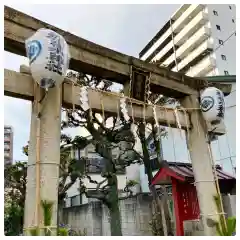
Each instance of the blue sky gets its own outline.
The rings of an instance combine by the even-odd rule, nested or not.
[[[123,53],[137,57],[141,50],[163,25],[179,6],[175,4],[143,5],[66,5],[42,5],[18,4],[7,5],[21,11],[57,27],[96,43]],[[29,138],[31,110],[31,106],[30,102],[12,98],[4,97],[4,124],[11,125],[14,130],[14,150],[13,154],[14,160],[27,160],[26,156],[22,153],[22,146],[26,144]],[[5,52],[4,67],[13,70],[18,71],[21,64],[28,64],[28,59]],[[77,133],[81,135],[81,130]]]

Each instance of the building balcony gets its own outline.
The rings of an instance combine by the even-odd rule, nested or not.
[[[147,60],[147,58],[156,51],[159,46],[171,36],[173,30],[174,33],[179,33],[182,29],[186,28],[185,27],[191,20],[193,18],[206,7],[202,4],[193,4],[188,8],[187,8],[185,12],[183,12],[181,16],[173,22],[172,27],[169,27],[167,31],[155,42],[152,46],[141,58],[141,60]]]
[[[183,44],[194,34],[204,25],[207,23],[208,19],[208,14],[203,11],[201,11],[198,15],[193,18],[182,30],[182,31],[177,34],[174,40],[176,45],[179,46],[180,46]]]
[[[4,150],[10,150],[10,146],[8,145],[4,145]]]
[[[212,39],[208,39],[208,40],[202,43],[199,47],[194,50],[185,58],[176,66],[173,69],[172,67],[172,71],[181,71],[185,72],[186,71],[193,65],[193,66],[197,64],[204,56],[205,55],[212,51],[214,47],[213,41]]]
[[[6,136],[4,136],[4,142],[10,142],[11,141],[10,137]]]
[[[4,157],[9,158],[10,158],[10,153],[8,152],[4,152]]]
[[[203,40],[204,36],[206,40],[206,35],[209,35],[210,31],[210,30],[204,29],[203,28],[200,32],[196,31],[203,26],[204,25],[205,25],[208,20],[208,17],[206,13],[202,12],[200,12],[182,31],[175,36],[174,40],[174,44],[179,47],[178,51],[182,46],[183,45],[185,45],[180,52],[187,48],[188,45],[185,44],[189,39],[196,35],[195,39],[192,39],[192,44],[196,38],[201,38],[199,39],[198,39],[198,43]],[[152,59],[155,61],[161,61],[161,59],[164,61],[163,57],[168,53],[170,53],[172,48],[173,48],[173,42],[172,40]],[[170,55],[174,55],[174,53]],[[196,42],[195,47],[197,43],[197,42]]]
[[[8,134],[12,133],[12,128],[10,127],[4,127],[4,133]]]
[[[9,159],[5,159],[4,161],[4,165],[7,166],[12,165],[12,161]]]
[[[176,50],[176,58],[179,59],[183,59],[194,49],[198,46],[210,36],[211,32],[210,28],[204,26],[201,28],[191,37],[182,45]],[[173,53],[172,55],[165,60],[162,64],[162,65],[167,66],[172,65],[175,60],[175,54]]]
[[[216,59],[211,55],[206,57],[202,60],[196,65],[195,66],[190,68],[186,73],[186,75],[193,77],[197,77],[206,76],[207,74],[208,73],[216,67]]]
[[[175,21],[172,25],[173,32],[175,33],[179,33],[194,17],[205,8],[206,5],[202,4],[191,4],[190,7],[187,8],[185,12],[183,12],[179,18],[175,20]]]
[[[171,19],[176,20],[192,5],[190,4],[183,4],[180,6],[181,7],[177,9],[171,17]]]

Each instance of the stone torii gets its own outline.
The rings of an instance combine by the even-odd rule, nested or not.
[[[70,69],[113,81],[122,84],[128,89],[130,76],[134,73],[151,74],[150,88],[152,92],[179,99],[184,108],[199,108],[199,91],[210,85],[205,79],[192,78],[176,72],[172,72],[165,68],[157,66],[109,49],[73,35],[16,10],[5,6],[4,11],[4,49],[15,54],[25,56],[25,40],[32,35],[40,28],[49,28],[63,36],[69,45],[71,58],[70,63]],[[74,103],[77,109],[79,105],[79,87],[70,85],[67,78],[61,87],[50,89],[39,121],[36,117],[37,101],[33,102],[35,94],[41,95],[40,89],[35,87],[29,69],[21,66],[20,72],[4,69],[4,95],[33,101],[32,108],[28,168],[24,226],[26,228],[32,227],[35,217],[35,203],[37,198],[35,189],[37,184],[36,167],[40,167],[40,195],[42,199],[47,199],[54,202],[52,225],[57,226],[57,205],[60,152],[60,137],[61,107],[71,108]],[[217,219],[216,208],[213,200],[216,190],[212,168],[211,158],[209,154],[206,136],[208,131],[208,127],[205,122],[200,111],[187,111],[187,120],[183,112],[179,112],[179,120],[183,129],[189,129],[189,145],[191,149],[190,154],[195,178],[200,208],[202,216],[205,235],[214,235],[213,229],[207,226],[206,217]],[[105,111],[113,114],[117,114],[117,103],[119,99],[91,89],[89,95],[92,108],[101,112],[100,94],[103,100]],[[174,111],[170,109],[166,110],[158,108],[157,113],[159,124],[165,125],[169,122],[172,127],[177,127]],[[143,110],[141,105],[134,104],[134,119],[141,119]],[[228,95],[232,89],[230,85],[212,84]],[[146,107],[146,121],[153,119],[152,107]],[[36,165],[37,153],[36,146],[40,147],[40,163]],[[38,123],[40,132],[36,132]]]

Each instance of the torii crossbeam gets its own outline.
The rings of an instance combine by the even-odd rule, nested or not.
[[[29,68],[25,66],[21,66],[20,72],[16,72],[11,70],[5,69],[4,72],[4,94],[7,96],[33,101],[34,97],[33,86],[34,82],[30,74]],[[93,89],[89,89],[89,97],[91,104],[91,108],[97,112],[102,113],[101,103],[102,102],[98,100],[101,99],[104,105],[104,111],[112,115],[116,115],[117,113],[119,102],[120,97],[115,97],[103,92],[98,91]],[[80,94],[80,87],[76,86],[72,87],[72,83],[66,78],[63,84],[63,97],[62,106],[66,108],[72,108],[73,104],[75,105],[76,109],[80,109]],[[161,125],[166,126],[177,127],[176,119],[173,109],[159,107],[156,109],[158,118]],[[186,117],[184,113],[178,110],[179,120],[181,125],[183,129],[191,128],[191,126],[188,115],[186,119]],[[138,120],[143,118],[143,106],[135,104],[133,107],[134,108],[133,115],[134,119]],[[151,106],[147,106],[145,109],[145,121],[153,120],[153,110]],[[131,106],[128,100],[127,107],[129,111],[129,116],[132,116]],[[134,100],[132,100],[132,101],[134,105]]]
[[[225,93],[229,93],[231,89],[231,85],[224,85],[213,83],[209,83],[204,79],[188,77],[182,73],[170,71],[166,68],[151,64],[138,59],[112,50],[96,44],[74,35],[25,14],[12,8],[4,6],[4,49],[7,51],[24,56],[26,56],[25,44],[25,40],[36,32],[40,28],[48,28],[53,30],[63,36],[69,45],[71,58],[70,63],[70,69],[113,81],[123,84],[129,82],[130,72],[130,66],[134,66],[146,72],[151,72],[151,91],[155,92],[159,92],[164,95],[175,98],[179,98],[188,95],[196,95],[202,89],[209,85],[213,85],[220,89]]]

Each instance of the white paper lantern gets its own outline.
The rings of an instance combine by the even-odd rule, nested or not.
[[[46,89],[51,88],[57,85],[60,85],[63,81],[69,66],[69,62],[70,56],[68,46],[65,40],[62,36],[51,30],[47,29],[39,29],[34,35],[25,41],[26,46],[27,56],[29,58],[30,68],[32,75],[34,79],[41,87]]]
[[[214,87],[209,87],[204,90],[201,95],[201,104],[200,104],[204,119],[212,124],[216,124],[220,123],[220,121],[224,119],[225,108],[224,95],[220,90]]]

